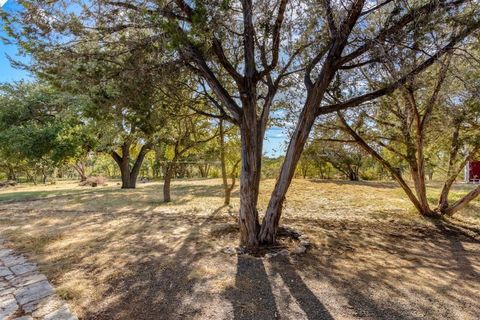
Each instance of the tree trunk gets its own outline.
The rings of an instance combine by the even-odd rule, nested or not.
[[[240,210],[238,219],[240,231],[240,244],[248,248],[253,249],[257,248],[259,244],[258,238],[259,224],[257,207],[259,188],[261,173],[261,162],[264,133],[256,118],[256,106],[254,102],[250,102],[251,105],[244,106],[244,117],[241,126],[241,154],[242,158],[240,178]]]
[[[438,203],[438,207],[440,211],[446,210],[449,205],[448,200],[448,196],[451,188],[456,178],[463,166],[459,167],[461,169],[454,172],[454,165],[457,159],[457,157],[460,146],[459,140],[460,136],[460,123],[455,124],[455,129],[452,134],[451,143],[447,173],[447,179],[443,185],[442,189]]]
[[[174,172],[175,168],[174,170],[175,165],[173,161],[172,163],[168,164],[166,164],[166,168],[164,178],[163,194],[164,202],[169,202],[171,201],[171,197],[170,188],[172,176]]]
[[[306,164],[305,166],[301,168],[302,174],[303,179],[306,179],[308,171],[308,167]]]
[[[221,169],[222,179],[224,190],[224,205],[229,205],[230,203],[230,196],[231,192],[228,183],[226,167],[225,152],[225,135],[223,123],[223,119],[219,121],[219,126],[220,136],[219,134],[220,142],[220,155]]]
[[[199,167],[200,176],[203,178],[209,177],[208,176],[208,164],[201,164],[197,167]]]
[[[413,164],[413,163],[410,164],[411,170],[411,174],[418,200],[421,206],[422,210],[422,215],[430,216],[434,212],[430,208],[426,192],[425,178],[425,174],[421,163],[423,162],[420,158],[417,163]],[[417,166],[418,163],[421,166]]]
[[[473,200],[479,196],[480,196],[480,186],[471,191],[465,196],[461,199],[456,202],[448,208],[442,211],[443,212],[441,213],[446,215],[451,216],[456,212],[463,208],[467,205]]]
[[[401,171],[399,168],[392,167],[388,161],[387,161],[364,140],[348,123],[342,115],[338,112],[338,116],[341,121],[343,125],[350,135],[354,138],[358,145],[362,148],[375,159],[381,163],[381,164],[391,175],[400,185],[404,191],[419,213],[422,213],[422,207],[418,200],[411,189],[403,178]]]
[[[434,171],[432,170],[428,172],[428,179],[429,181],[433,181],[433,179]]]
[[[122,156],[118,155],[114,150],[111,154],[113,158],[118,165],[120,170],[122,183],[121,188],[126,189],[136,188],[136,183],[141,166],[145,157],[149,150],[150,145],[148,144],[143,145],[132,168],[130,168],[130,144],[124,143],[121,148],[122,150]]]
[[[6,170],[7,180],[17,181],[16,173],[14,167],[8,164],[7,165],[7,172]]]
[[[450,190],[458,175],[465,166],[476,154],[480,148],[480,146],[477,146],[466,156],[458,167],[454,171],[453,167],[454,161],[450,160],[449,167],[447,173],[449,175],[443,186],[436,211],[440,212],[441,214],[452,215],[459,210],[465,206],[479,195],[480,191],[480,187],[475,189],[469,193],[467,195],[450,206],[448,200]]]
[[[122,185],[121,186],[122,189],[127,189],[132,188],[130,185],[130,171],[128,158],[124,157],[119,165],[119,166],[121,174]]]
[[[354,170],[350,169],[348,173],[348,177],[349,181],[357,181],[359,180],[358,177],[357,173]]]
[[[76,170],[80,177],[80,182],[82,182],[86,181],[87,177],[86,175],[85,164],[81,161],[76,162],[78,163],[73,164],[73,168]]]
[[[451,187],[453,184],[455,180],[456,176],[452,176],[454,177],[450,177],[444,182],[438,202],[438,207],[439,211],[441,211],[446,210],[449,206],[448,198]]]
[[[273,244],[276,240],[276,234],[278,227],[284,200],[294,174],[296,166],[299,160],[312,127],[316,118],[314,101],[317,99],[310,95],[307,99],[306,106],[301,113],[294,133],[290,141],[285,158],[281,168],[280,174],[271,197],[261,228],[259,240],[263,244]]]
[[[417,123],[417,133],[416,140],[415,153],[411,153],[409,159],[410,170],[416,194],[421,207],[421,214],[429,217],[438,215],[430,207],[427,196],[426,189],[425,163],[424,152],[424,131],[423,126]]]
[[[142,146],[132,169],[129,175],[129,188],[136,188],[136,184],[139,173],[145,157],[149,150],[149,145],[148,144]]]

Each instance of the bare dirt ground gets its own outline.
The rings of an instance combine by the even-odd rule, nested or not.
[[[115,183],[101,188],[78,187],[76,183],[62,183],[46,187],[17,187],[0,191],[0,236],[6,239],[11,247],[30,256],[55,286],[59,295],[67,300],[80,319],[464,319],[478,319],[480,314],[480,201],[476,201],[451,221],[438,223],[418,218],[398,187],[393,183],[295,180],[288,197],[282,223],[306,233],[314,246],[304,255],[278,256],[271,259],[221,253],[222,248],[236,244],[237,234],[234,215],[238,206],[238,199],[235,193],[233,208],[222,207],[222,191],[219,180],[194,180],[190,181],[175,181],[172,187],[174,203],[161,204],[161,183],[141,184],[137,190],[119,190]],[[262,181],[261,207],[265,205],[274,180]],[[456,196],[466,192],[471,187],[457,185]],[[429,190],[432,197],[438,193],[438,185],[433,184]]]

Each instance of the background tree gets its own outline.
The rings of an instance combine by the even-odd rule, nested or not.
[[[419,212],[426,216],[450,215],[457,211],[480,194],[480,188],[476,188],[459,200],[450,205],[448,201],[448,196],[451,186],[468,161],[477,155],[480,149],[480,138],[478,129],[479,111],[477,100],[477,89],[473,93],[469,83],[459,80],[457,72],[453,67],[457,62],[451,62],[452,56],[440,62],[421,78],[411,79],[396,92],[382,99],[376,107],[358,113],[356,123],[349,123],[343,115],[339,113],[339,118],[343,127],[361,147],[383,165],[399,183]],[[427,174],[426,167],[428,152],[448,155],[446,174],[446,179],[436,208],[432,209],[427,195],[426,180]],[[414,187],[412,189],[404,178],[390,161],[382,155],[380,150],[392,154],[407,164]]]
[[[75,116],[74,110],[85,101],[80,97],[66,95],[45,84],[39,83],[20,83],[2,86],[0,94],[0,145],[3,160],[11,170],[16,164],[24,162],[38,174],[42,175],[42,180],[45,184],[48,177],[52,175],[56,167],[76,156],[85,141],[81,122]],[[11,179],[16,174],[11,173]]]
[[[163,194],[164,202],[171,202],[171,193],[170,191],[171,181],[176,171],[177,166],[180,162],[188,157],[190,152],[195,152],[195,148],[210,142],[218,136],[218,132],[212,130],[212,124],[203,116],[191,112],[188,108],[183,105],[188,100],[178,101],[172,100],[170,106],[176,114],[175,117],[176,121],[171,121],[165,129],[166,133],[162,138],[162,142],[166,143],[165,157],[164,178]]]
[[[219,145],[221,169],[222,181],[224,189],[224,205],[230,205],[231,193],[235,186],[239,165],[241,160],[239,154],[240,142],[239,144],[238,133],[235,127],[225,129],[224,119],[220,119],[219,124]],[[230,177],[231,182],[227,181]]]

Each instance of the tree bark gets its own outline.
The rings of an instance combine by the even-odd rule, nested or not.
[[[224,190],[224,205],[229,205],[230,203],[230,195],[231,193],[228,184],[227,174],[226,170],[225,149],[225,134],[224,130],[223,119],[221,119],[219,123],[219,127],[220,151],[220,155],[221,169],[222,179]]]
[[[480,195],[480,186],[474,189],[465,196],[446,209],[441,212],[446,215],[451,216],[456,212],[460,210],[466,206],[469,203]]]
[[[170,190],[171,182],[172,177],[175,170],[175,162],[173,161],[170,163],[166,164],[166,168],[164,177],[163,194],[164,202],[171,202],[171,194]]]
[[[122,183],[121,188],[124,189],[129,189],[136,188],[136,183],[140,169],[145,157],[149,150],[150,146],[149,144],[143,145],[135,161],[134,166],[130,168],[130,143],[124,143],[121,147],[122,152],[122,156],[118,155],[118,153],[114,151],[111,154],[113,158],[118,165],[120,170]]]
[[[129,187],[132,188],[136,188],[136,184],[140,170],[141,167],[147,153],[148,153],[148,149],[149,148],[144,145],[141,149],[132,169],[129,175]]]
[[[454,171],[453,168],[453,160],[449,165],[448,174],[450,174],[445,182],[443,187],[441,193],[436,211],[440,212],[441,214],[452,215],[459,210],[465,206],[479,195],[478,188],[467,194],[467,195],[450,206],[448,200],[450,190],[458,175],[465,166],[477,153],[480,148],[480,145],[474,148],[470,152],[463,160]]]
[[[259,132],[256,120],[248,119],[242,123],[241,133],[242,159],[240,178],[240,210],[238,219],[240,230],[240,244],[248,248],[255,249],[259,244],[258,238],[259,224],[257,208],[259,185],[261,174],[261,162],[263,142],[263,134]]]
[[[6,165],[7,171],[6,169],[7,180],[17,181],[17,177],[16,174],[15,169],[12,165],[8,164]]]
[[[276,236],[284,200],[289,187],[295,172],[296,167],[316,117],[315,111],[316,101],[322,100],[317,97],[313,97],[309,93],[306,104],[301,113],[294,133],[290,141],[284,161],[281,168],[280,174],[271,197],[260,231],[259,239],[262,244],[273,244],[276,240]]]
[[[449,205],[448,201],[448,197],[451,187],[459,173],[462,169],[465,164],[465,161],[462,167],[461,165],[454,175],[453,168],[457,158],[460,145],[459,141],[460,135],[460,123],[455,124],[455,129],[452,134],[452,138],[448,164],[447,175],[447,180],[444,182],[438,203],[438,207],[440,211],[447,209]]]

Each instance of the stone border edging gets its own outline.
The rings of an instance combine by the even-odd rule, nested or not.
[[[18,254],[4,246],[4,241],[0,239],[0,319],[17,320],[31,320],[35,319],[50,320],[79,320],[70,310],[66,302],[61,299],[55,292],[53,287],[45,276],[39,272],[35,263],[29,262],[23,255]]]

